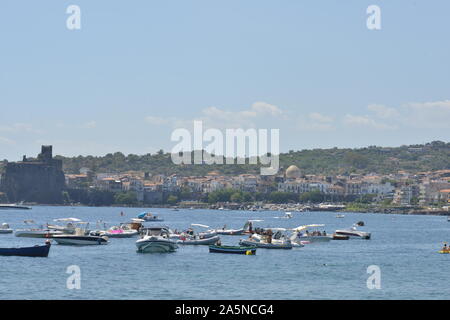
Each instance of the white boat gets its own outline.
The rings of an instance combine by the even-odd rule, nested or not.
[[[292,243],[270,243],[262,241],[263,242],[259,242],[255,240],[249,239],[241,239],[239,243],[240,245],[245,246],[254,246],[258,248],[273,249],[292,249],[293,247]]]
[[[276,217],[274,218],[281,219],[289,219],[293,218],[292,212],[285,212],[285,215],[284,216]]]
[[[145,232],[142,238],[136,241],[137,252],[144,253],[157,253],[174,252],[178,247],[176,241],[169,239],[169,230],[164,227],[155,227],[153,228],[147,228],[143,230]]]
[[[21,204],[0,204],[0,210],[29,210],[33,208],[26,206],[25,206]]]
[[[108,237],[104,236],[84,235],[76,235],[70,234],[72,235],[57,235],[53,236],[53,238],[58,244],[63,245],[78,245],[82,246],[87,245],[100,245],[107,244],[108,242]]]
[[[20,237],[41,238],[50,238],[56,235],[60,235],[64,233],[63,232],[58,230],[52,230],[45,228],[42,227],[44,226],[40,226],[40,227],[24,229],[17,229],[14,233],[16,237]],[[25,220],[24,223],[29,225],[30,224],[34,224],[36,223],[32,220]]]
[[[291,243],[290,239],[282,238],[278,239],[274,238],[269,238],[266,236],[261,235],[257,234],[253,234],[247,239],[241,239],[239,243],[240,245],[247,246],[254,246],[259,248],[274,249],[292,249],[293,247],[292,243]]]
[[[215,229],[215,232],[219,235],[240,235],[244,234],[245,230],[248,226],[248,222],[242,227],[244,228],[236,229],[227,229],[227,226],[225,225],[220,229]]]
[[[76,218],[58,218],[60,219],[55,219],[52,221],[58,222],[62,222],[67,223],[63,226],[59,225],[47,224],[47,228],[53,230],[58,230],[68,234],[73,234],[75,231],[76,226],[77,228],[77,223],[81,223],[81,220]]]
[[[87,234],[87,230],[77,227],[74,234],[68,234],[56,235],[52,237],[58,244],[63,245],[78,245],[82,246],[87,245],[100,245],[108,243],[108,237],[100,235]]]
[[[220,240],[220,237],[217,235],[212,237],[206,238],[201,238],[195,237],[181,238],[176,241],[177,244],[188,245],[212,245],[216,243]]]
[[[100,231],[99,234],[105,236],[109,238],[129,238],[137,235],[140,233],[136,230],[130,229],[120,226],[114,226],[105,231]]]
[[[356,229],[356,226],[352,226],[352,227],[348,229],[336,230],[335,234],[336,233],[338,235],[345,235],[350,237],[350,238],[369,239],[371,238],[371,233],[369,232],[360,231]]]
[[[13,232],[14,231],[10,228],[9,224],[5,223],[3,223],[0,227],[0,234],[9,234]]]
[[[196,232],[191,228],[189,229],[188,229],[187,233],[192,236],[198,235],[198,237],[202,239],[206,238],[210,238],[216,236],[217,236],[217,234],[216,230],[211,229],[201,232]],[[196,224],[194,223],[190,226],[197,227],[206,228],[210,228],[209,226],[201,224]]]
[[[158,217],[158,216],[153,214],[149,212],[143,212],[136,217],[139,219],[141,219],[147,222],[159,222],[164,221],[163,219]]]
[[[334,217],[339,218],[345,218],[345,215],[341,214],[338,214]]]
[[[332,238],[332,236],[328,235],[324,232],[317,231],[309,232],[308,228],[313,228],[324,227],[324,225],[322,224],[312,224],[308,225],[304,225],[293,229],[293,231],[298,233],[297,237],[302,241],[308,241],[309,243],[322,242],[329,242]]]

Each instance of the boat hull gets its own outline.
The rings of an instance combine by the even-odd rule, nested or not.
[[[282,244],[266,243],[258,242],[254,241],[242,240],[240,242],[241,245],[248,246],[254,246],[258,248],[271,249],[291,249],[293,248],[292,244]]]
[[[233,230],[227,230],[219,229],[215,232],[219,235],[240,235],[244,234],[245,229]]]
[[[49,244],[45,244],[47,245],[30,247],[16,248],[0,248],[0,256],[12,256],[33,257],[46,257],[48,256],[51,245]]]
[[[101,245],[109,243],[105,237],[89,236],[77,236],[63,235],[65,236],[57,235],[59,236],[54,236],[53,238],[58,244],[63,245],[73,245],[77,246],[96,245]]]
[[[214,244],[221,239],[220,238],[219,236],[213,236],[213,237],[201,239],[191,239],[181,240],[181,239],[177,241],[178,244],[187,245],[209,245]]]
[[[34,231],[32,230],[16,230],[15,235],[17,237],[39,238],[52,238],[57,235],[62,235],[63,233],[64,232],[58,231],[50,231],[38,230]]]
[[[0,229],[0,234],[8,234],[13,233],[13,230],[11,229]]]
[[[303,236],[298,238],[302,241],[307,241],[310,243],[325,242],[329,242],[332,238],[329,236]]]
[[[371,238],[371,233],[367,232],[363,232],[347,230],[338,230],[334,233],[336,233],[336,235],[340,235],[347,236],[351,238],[363,239],[368,240]]]
[[[137,252],[142,253],[162,253],[173,252],[178,248],[177,244],[173,241],[167,240],[138,240],[136,243],[137,248]]]
[[[234,254],[255,255],[257,250],[256,247],[252,246],[247,247],[237,246],[218,246],[212,245],[214,246],[209,246],[209,252],[214,253],[221,253]]]

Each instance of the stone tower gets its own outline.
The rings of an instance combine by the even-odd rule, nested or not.
[[[29,160],[24,157],[26,161],[18,162],[12,162],[7,164],[1,182],[0,190],[5,192],[10,202],[18,202],[22,201],[39,203],[44,204],[57,204],[63,201],[62,193],[65,188],[65,178],[62,169],[62,160],[53,159],[52,152],[52,146],[42,146],[41,152],[38,156],[36,161]]]

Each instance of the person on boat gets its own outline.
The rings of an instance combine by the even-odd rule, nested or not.
[[[449,247],[448,247],[446,242],[445,242],[443,247],[442,250],[443,251],[449,251]]]
[[[217,246],[221,246],[222,245],[220,239],[216,241],[215,245]]]
[[[249,232],[249,233],[253,233],[253,226],[251,221],[250,221],[248,226],[249,230],[248,228]]]
[[[271,244],[272,243],[272,239],[273,233],[271,229],[269,229],[269,231],[268,229],[266,233],[267,237],[267,243]]]
[[[326,236],[327,235],[325,229],[323,232],[323,236]]]

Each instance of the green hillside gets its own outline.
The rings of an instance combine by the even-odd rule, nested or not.
[[[450,169],[450,143],[436,141],[422,145],[414,145],[391,148],[373,146],[356,149],[319,149],[296,151],[292,151],[280,155],[280,166],[285,168],[294,163],[306,174],[324,174],[331,175],[354,172],[361,173],[367,173],[374,172],[384,174],[405,170],[411,172],[429,171],[445,169]],[[212,171],[217,171],[225,175],[232,175],[244,173],[259,173],[259,165],[187,165],[181,166],[173,164],[170,158],[170,154],[161,151],[156,154],[136,155],[131,154],[127,156],[119,152],[99,157],[88,156],[68,157],[56,156],[63,161],[65,173],[78,173],[80,168],[87,167],[96,172],[107,172],[144,171],[153,174],[169,174],[176,173],[180,175],[204,175]]]

